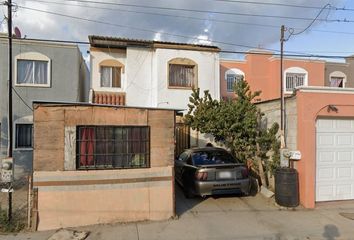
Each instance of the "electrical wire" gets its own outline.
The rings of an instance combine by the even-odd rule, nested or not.
[[[18,5],[19,8],[39,12],[46,13],[59,16],[66,17],[78,20],[90,22],[107,25],[121,28],[125,28],[139,31],[152,33],[156,34],[160,34],[177,37],[184,38],[186,39],[199,41],[200,39],[193,36],[188,36],[179,34],[175,34],[166,32],[161,32],[147,29],[130,26],[108,22],[86,18],[78,17],[60,13],[37,9]],[[235,46],[245,48],[255,48],[255,47],[247,45],[237,44],[226,42],[214,40],[211,41],[211,43],[216,43],[226,45]],[[273,49],[265,49],[270,51],[279,52],[279,50]]]
[[[90,45],[90,42],[81,41],[65,40],[46,39],[30,38],[23,38],[19,39],[17,38],[13,38],[14,40],[27,41],[35,41],[42,42],[70,44],[86,45]],[[337,59],[354,58],[354,56],[332,55],[326,55],[308,54],[310,53],[304,54],[291,54],[287,53],[289,54],[284,54],[285,57],[289,57],[310,58],[322,58]],[[266,52],[239,51],[231,50],[221,50],[218,52],[225,53],[240,54],[259,55],[276,56],[280,56],[280,53]],[[8,37],[4,37],[0,36],[0,39],[8,39]],[[259,49],[262,50],[267,50],[265,49]],[[350,54],[352,53],[347,53]]]
[[[128,4],[112,2],[99,1],[87,0],[64,0],[62,1],[71,2],[76,2],[85,3],[98,4],[116,6],[123,6],[140,8],[149,9],[167,10],[174,11],[180,11],[198,13],[219,14],[223,15],[242,16],[262,17],[265,18],[278,18],[285,19],[300,20],[311,21],[314,19],[310,18],[297,17],[285,16],[270,15],[260,14],[256,14],[238,13],[234,12],[216,11],[200,10],[196,9],[178,8],[167,7],[153,6],[148,5],[132,4]],[[333,22],[354,22],[354,20],[340,19],[318,19],[318,21]]]
[[[309,29],[316,21],[322,13],[326,8],[331,8],[331,4],[326,4],[319,12],[310,24],[305,28],[301,31],[296,33],[293,32],[295,31],[290,31],[292,28],[289,29],[290,34],[287,40],[292,36],[299,35],[303,33]]]
[[[27,106],[32,112],[33,110],[25,101],[16,90],[13,86],[12,89],[15,93],[25,106]]]
[[[252,26],[270,28],[279,29],[279,26],[275,25],[262,24],[256,23],[243,22],[226,20],[221,19],[209,18],[203,18],[192,16],[186,16],[160,13],[141,11],[127,10],[125,9],[113,8],[94,6],[73,4],[54,2],[43,0],[27,0],[25,1],[35,2],[46,3],[50,4],[70,6],[77,7],[81,7],[93,9],[99,9],[104,10],[124,12],[141,14],[157,16],[177,18],[185,19],[189,19],[201,21],[207,21],[223,23],[242,25],[248,26]],[[354,32],[342,32],[338,31],[322,30],[314,29],[311,31],[316,32],[320,32],[333,34],[337,34],[354,35]],[[300,29],[301,28],[293,27],[288,28],[291,29],[295,29],[293,30]],[[318,9],[318,6],[313,8]],[[217,1],[221,1],[219,0],[214,0]]]
[[[213,1],[220,2],[234,3],[245,4],[263,5],[269,6],[286,7],[298,8],[313,9],[317,9],[321,10],[322,8],[323,7],[315,6],[297,5],[281,3],[260,2],[249,1],[231,0],[215,0]],[[335,7],[332,7],[333,10],[337,10]],[[340,10],[342,10],[343,9],[337,9]]]

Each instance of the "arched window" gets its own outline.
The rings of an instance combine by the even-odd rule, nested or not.
[[[16,63],[15,66],[15,77],[17,86],[33,86],[46,87],[50,87],[51,78],[50,80],[51,73],[50,71],[51,69],[51,63],[50,59],[46,56],[40,53],[36,52],[27,52],[19,54],[15,58]]]
[[[233,90],[234,84],[240,81],[244,80],[245,75],[244,72],[239,69],[235,68],[234,68],[227,70],[225,73],[225,79],[227,82],[227,92],[233,92]]]
[[[284,89],[286,93],[292,93],[295,88],[302,86],[307,86],[308,84],[308,73],[305,69],[298,67],[290,67],[284,71]]]
[[[173,58],[175,59],[171,59],[168,63],[168,83],[169,88],[185,88],[187,89],[196,88],[198,84],[198,65],[193,60],[186,58]]]
[[[100,68],[100,87],[117,88],[121,88],[122,86],[122,73],[124,73],[124,65],[118,61],[113,59],[107,59],[109,60],[104,60],[99,64]]]
[[[335,87],[344,88],[345,87],[346,79],[347,79],[346,74],[340,71],[333,71],[329,76],[330,85],[331,87]]]

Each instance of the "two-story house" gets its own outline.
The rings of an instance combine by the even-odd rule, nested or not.
[[[220,78],[221,98],[230,98],[234,97],[233,88],[234,83],[242,79],[246,80],[249,84],[252,91],[262,91],[261,95],[259,98],[260,101],[265,101],[280,98],[280,56],[272,56],[272,52],[260,50],[250,50],[245,56],[245,60],[230,60],[224,59],[220,60]],[[289,58],[285,57],[283,63],[283,75],[284,83],[283,88],[285,95],[291,95],[296,87],[305,86],[324,86],[325,62],[321,60],[313,60],[294,58]]]
[[[32,168],[33,142],[33,111],[32,102],[35,100],[52,101],[69,101],[74,102],[87,101],[89,89],[88,69],[79,49],[77,45],[36,41],[21,39],[13,39],[13,123],[13,154],[15,166],[15,178],[23,177],[23,173],[31,172]],[[0,132],[1,136],[0,147],[0,160],[7,155],[8,139],[8,49],[8,43],[6,35],[2,34],[0,40]]]
[[[220,99],[219,66],[219,47],[182,43],[141,40],[99,36],[89,36],[90,43],[91,77],[91,82],[90,101],[95,103],[144,107],[155,107],[160,108],[183,109],[188,110],[189,99],[193,88],[200,88],[201,92],[208,90],[213,98]],[[186,147],[200,145],[204,145],[208,140],[194,132],[192,132],[187,144],[182,147]]]

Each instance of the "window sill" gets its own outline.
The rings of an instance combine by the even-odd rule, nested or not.
[[[98,170],[96,171],[113,170],[124,170],[141,169],[145,169],[152,168],[149,166],[145,166],[141,167],[123,167],[119,168],[109,167],[79,167],[75,170],[80,171],[93,171]]]
[[[15,83],[15,87],[27,87],[42,88],[51,88],[51,85],[49,84],[21,84]]]
[[[14,151],[33,151],[33,148],[14,148]]]
[[[168,89],[175,90],[191,90],[194,88],[192,87],[184,87],[172,86],[168,86]]]

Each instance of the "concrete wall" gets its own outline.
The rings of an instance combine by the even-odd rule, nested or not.
[[[286,138],[287,148],[290,150],[297,150],[297,131],[298,127],[297,122],[297,106],[296,97],[292,97],[290,98],[286,98],[285,102],[286,112]],[[264,123],[267,128],[271,127],[271,126],[275,121],[280,125],[280,100],[267,101],[269,102],[258,103],[257,106],[261,111],[264,115]]]
[[[50,87],[42,87],[16,86],[15,70],[14,66],[13,92],[13,114],[14,134],[16,128],[15,123],[32,123],[32,100],[57,101],[80,101],[84,100],[83,94],[80,90],[80,83],[88,83],[89,79],[81,77],[80,66],[81,64],[81,69],[85,68],[85,64],[82,60],[81,53],[76,45],[71,45],[55,44],[31,41],[24,41],[14,40],[13,45],[13,66],[16,64],[15,57],[22,53],[32,52],[42,54],[49,58],[51,63],[51,83]],[[6,39],[0,39],[0,118],[1,128],[0,159],[7,155],[7,147],[8,123],[7,119],[8,105],[8,56],[7,49],[8,47]],[[14,141],[14,150],[13,154],[15,163],[15,175],[18,179],[27,172],[31,172],[32,168],[32,149],[15,149],[15,138]]]
[[[34,187],[38,187],[39,224],[37,229],[42,230],[119,221],[154,220],[162,220],[174,216],[174,178],[173,180],[175,115],[173,110],[162,110],[122,108],[115,108],[99,106],[63,106],[37,105],[34,114]],[[75,130],[78,125],[144,126],[150,126],[150,168],[138,169],[128,169],[76,171],[76,163]],[[68,127],[73,131],[74,140],[69,144],[65,141]]]

